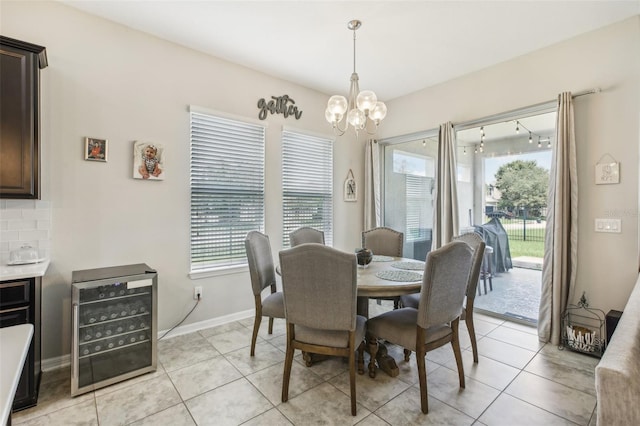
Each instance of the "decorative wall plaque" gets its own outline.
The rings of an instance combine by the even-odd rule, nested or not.
[[[302,111],[295,105],[295,101],[286,94],[278,97],[275,96],[271,96],[271,100],[267,102],[265,98],[259,99],[257,106],[260,110],[258,117],[261,120],[265,120],[267,116],[267,113],[276,114],[283,114],[285,118],[292,115],[298,120],[302,115]]]

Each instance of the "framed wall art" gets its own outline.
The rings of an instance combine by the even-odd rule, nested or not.
[[[108,158],[108,143],[106,139],[99,139],[87,137],[85,138],[84,157],[85,160],[106,162]]]
[[[598,162],[595,166],[595,183],[599,185],[604,184],[618,184],[620,177],[620,170],[619,163],[610,154],[605,154]],[[606,157],[609,157],[609,159],[605,161],[602,160]]]
[[[133,177],[137,179],[152,180],[163,180],[165,176],[165,158],[163,146],[159,144],[141,141],[134,142],[133,157]]]
[[[350,169],[344,184],[344,201],[353,202],[357,201],[357,188],[355,179],[352,170]]]

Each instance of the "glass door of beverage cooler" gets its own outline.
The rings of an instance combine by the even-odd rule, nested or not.
[[[156,320],[155,315],[156,297],[156,273],[151,278],[146,273],[142,278],[126,277],[73,284],[74,332],[72,354],[74,363],[72,374],[72,395],[76,395],[108,385],[156,369]]]

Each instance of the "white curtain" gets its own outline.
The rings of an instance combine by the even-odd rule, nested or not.
[[[561,319],[569,301],[573,299],[577,267],[577,231],[578,199],[574,113],[571,92],[564,92],[559,95],[556,129],[555,145],[553,151],[549,187],[545,241],[545,250],[542,274],[542,287],[538,325],[539,341],[550,342],[555,345],[559,345],[562,332]]]
[[[370,140],[366,142],[365,155],[365,176],[364,199],[364,230],[371,229],[375,227],[381,226],[380,184],[380,177],[379,144],[374,140]]]
[[[457,235],[459,231],[459,222],[457,191],[457,176],[456,145],[455,134],[451,121],[441,125],[439,131],[438,152],[436,168],[435,172],[436,176],[434,200],[435,200],[432,240],[432,249],[436,249],[446,244],[452,240],[453,236]]]

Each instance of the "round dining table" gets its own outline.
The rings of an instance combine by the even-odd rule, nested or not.
[[[368,298],[393,297],[420,292],[422,284],[422,276],[424,269],[424,262],[408,258],[381,256],[375,256],[369,265],[364,266],[358,266],[357,279],[358,314],[368,318]]]

